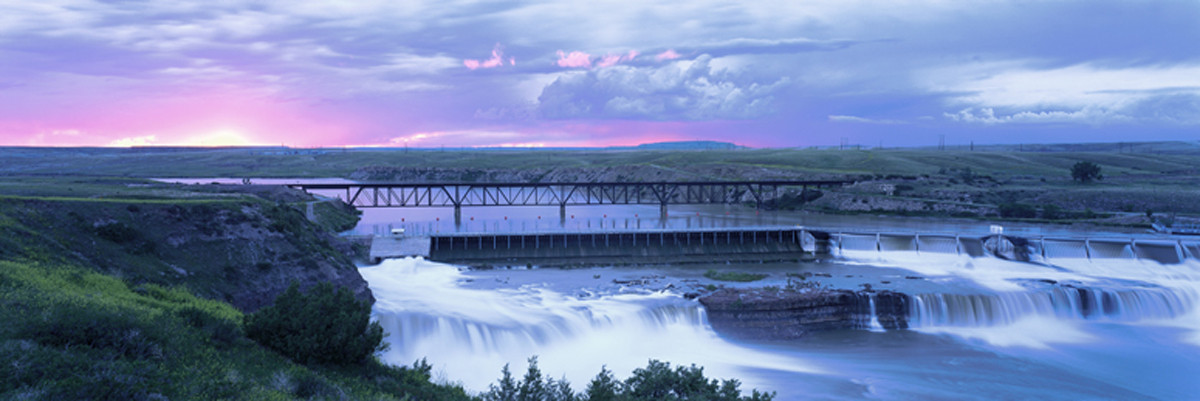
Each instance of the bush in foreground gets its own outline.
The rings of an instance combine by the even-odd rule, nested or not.
[[[360,363],[385,347],[382,342],[383,330],[379,323],[370,321],[370,305],[366,302],[356,300],[348,290],[324,282],[302,294],[295,282],[287,290],[276,298],[274,304],[246,317],[244,326],[247,337],[297,362],[340,365]]]
[[[674,400],[739,401],[772,401],[775,393],[764,393],[754,390],[746,398],[740,395],[740,382],[734,379],[723,380],[707,379],[703,374],[703,368],[678,366],[672,369],[669,363],[653,360],[644,368],[636,369],[631,377],[622,382],[617,380],[606,367],[590,382],[583,393],[575,394],[565,379],[557,380],[544,376],[537,365],[537,358],[529,358],[529,368],[521,381],[517,381],[510,372],[508,365],[503,366],[501,379],[481,397],[487,401],[651,401]]]

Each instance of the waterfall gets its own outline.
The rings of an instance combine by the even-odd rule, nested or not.
[[[381,358],[392,364],[405,365],[426,357],[436,370],[473,391],[483,391],[498,378],[501,367],[508,363],[519,373],[528,357],[538,355],[540,368],[554,377],[565,376],[579,390],[604,366],[622,378],[652,358],[685,365],[698,364],[717,377],[746,377],[745,370],[761,368],[795,372],[817,372],[806,362],[739,346],[722,339],[708,326],[702,306],[672,293],[631,293],[573,296],[538,286],[507,288],[476,289],[463,285],[469,278],[454,266],[417,259],[385,260],[381,265],[359,269],[377,297],[374,314],[387,333],[386,341],[393,345]],[[747,388],[764,384],[747,381]]]
[[[875,298],[874,294],[868,294],[869,313],[869,317],[868,330],[874,332],[883,332],[885,331],[878,318],[876,307]]]
[[[1048,290],[1037,290],[1026,292],[1011,292],[992,294],[913,294],[908,323],[910,327],[961,326],[971,327],[1008,325],[1028,317],[1042,317],[1063,320],[1089,320],[1126,322],[1155,319],[1169,319],[1182,316],[1191,311],[1195,300],[1194,294],[1166,288],[1108,289],[1065,287],[1055,287]]]
[[[1150,323],[1185,327],[1200,333],[1200,319],[1195,307],[1200,297],[1200,261],[1193,258],[1197,250],[1196,242],[1159,239],[1081,238],[1040,238],[1032,240],[992,236],[984,240],[945,235],[853,234],[835,234],[834,254],[841,263],[896,267],[913,271],[941,280],[959,279],[980,286],[977,291],[911,294],[907,319],[909,327],[925,331],[946,331],[1003,342],[1041,329],[1041,338],[1025,345],[1041,346],[1044,340],[1060,334],[1077,340],[1085,336],[1070,334],[1073,324],[1084,322]],[[956,330],[964,328],[988,328],[992,332]],[[1006,253],[1004,260],[992,253]],[[990,252],[974,251],[990,247]]]

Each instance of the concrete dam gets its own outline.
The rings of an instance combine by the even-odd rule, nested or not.
[[[371,259],[376,260],[416,256],[436,261],[467,264],[571,264],[573,260],[603,260],[615,264],[639,264],[720,261],[784,260],[836,257],[866,253],[902,253],[970,257],[993,257],[1020,262],[1045,263],[1051,259],[1128,259],[1152,261],[1164,264],[1176,264],[1200,254],[1200,238],[1173,237],[1169,238],[1107,237],[1090,238],[1048,237],[1031,238],[999,234],[978,235],[866,232],[856,232],[817,228],[776,226],[727,228],[614,230],[610,231],[495,233],[454,233],[425,236],[377,236],[372,240]]]

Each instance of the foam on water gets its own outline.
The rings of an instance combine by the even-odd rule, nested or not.
[[[1043,316],[1027,316],[1006,325],[990,326],[937,326],[916,328],[915,330],[930,334],[947,334],[969,339],[982,341],[994,346],[1005,347],[1024,347],[1038,349],[1048,349],[1053,344],[1070,344],[1085,343],[1091,341],[1094,337],[1080,328],[1078,322],[1070,322]]]
[[[1113,241],[1057,240],[1043,241],[1030,249],[1034,262],[1017,262],[986,255],[973,256],[960,252],[961,248],[943,244],[933,252],[917,251],[930,248],[914,239],[910,245],[902,239],[856,235],[844,237],[835,251],[840,263],[882,266],[906,269],[936,279],[958,279],[972,282],[985,290],[979,294],[914,294],[908,323],[923,332],[954,334],[966,338],[980,339],[997,346],[1042,347],[1057,340],[1065,342],[1087,341],[1087,336],[1075,327],[1081,319],[1183,327],[1190,331],[1183,340],[1200,346],[1200,313],[1194,308],[1200,298],[1200,264],[1184,244],[1142,242],[1140,246]],[[1069,287],[1030,286],[1030,280],[1046,280],[1071,283]],[[1054,330],[1037,330],[1028,322],[1037,322]]]
[[[793,356],[779,356],[733,344],[717,336],[706,323],[704,311],[698,304],[669,293],[633,293],[577,298],[532,285],[516,289],[481,290],[464,288],[458,284],[466,277],[454,266],[419,259],[385,260],[381,265],[359,269],[377,298],[374,314],[388,333],[386,340],[393,345],[382,357],[389,363],[405,365],[426,357],[438,373],[453,381],[459,381],[471,391],[483,391],[500,376],[501,367],[507,363],[519,377],[529,356],[538,356],[541,369],[552,377],[566,377],[578,391],[605,365],[619,377],[626,377],[634,368],[644,367],[649,359],[703,366],[710,377],[740,378],[747,388],[767,388],[745,372],[749,369],[766,369],[782,371],[814,373],[820,370]]]

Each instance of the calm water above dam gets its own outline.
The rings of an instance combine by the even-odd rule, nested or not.
[[[485,390],[506,362],[521,373],[529,356],[537,354],[543,372],[570,380],[579,391],[605,365],[622,378],[651,358],[704,366],[708,376],[739,378],[745,387],[777,391],[781,399],[1194,399],[1200,386],[1200,316],[1195,307],[1200,297],[1200,263],[1185,246],[1178,249],[1180,257],[1168,264],[1118,242],[1090,244],[1083,254],[1073,243],[1041,243],[1036,263],[1011,262],[989,256],[975,257],[935,251],[932,243],[922,252],[890,246],[884,250],[846,238],[830,260],[737,265],[722,263],[641,268],[605,266],[601,261],[585,269],[474,270],[417,259],[390,260],[360,269],[378,298],[375,311],[393,346],[383,358],[402,365],[427,356],[440,380],[460,382],[473,391]],[[822,332],[797,341],[733,341],[712,330],[702,306],[681,296],[689,287],[710,284],[701,274],[709,268],[753,270],[770,274],[769,279],[748,285],[783,285],[788,273],[826,273],[830,278],[816,278],[833,287],[854,289],[864,282],[912,295],[909,330],[849,330]],[[455,226],[449,209],[368,209],[355,233],[383,233],[396,226],[414,232],[514,232],[629,228],[684,228],[789,225],[844,227],[848,230],[987,234],[986,222],[947,223],[931,219],[852,218],[759,212],[736,207],[673,207],[666,221],[660,220],[656,206],[569,207],[566,220],[559,220],[557,208],[516,207],[464,209],[462,224]],[[1094,233],[1069,228],[1008,225],[1004,232],[1019,236],[1080,237]],[[1130,232],[1099,235],[1153,241],[1152,235]]]

